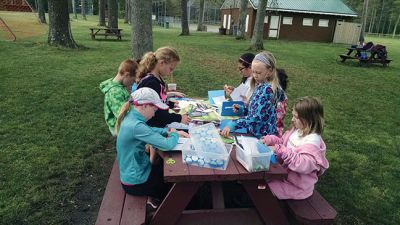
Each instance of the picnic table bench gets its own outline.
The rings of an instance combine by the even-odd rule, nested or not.
[[[122,35],[121,31],[124,29],[114,28],[88,28],[91,30],[91,34],[90,34],[92,39],[94,40],[96,36],[104,36],[104,37],[106,40],[108,36],[116,36],[118,40],[122,40]]]
[[[359,64],[362,65],[366,65],[374,63],[381,63],[384,67],[388,65],[392,60],[389,59],[385,57],[379,57],[376,51],[371,51],[371,47],[370,49],[366,49],[362,47],[351,47],[349,48],[345,48],[347,49],[347,53],[345,54],[341,54],[338,56],[342,59],[341,60],[342,63],[349,59],[352,60],[358,60]]]
[[[145,223],[146,215],[146,208],[147,196],[133,196],[125,193],[121,186],[119,169],[118,165],[117,160],[115,160],[105,191],[98,215],[95,225],[141,225]]]
[[[164,161],[172,159],[176,162],[171,165],[164,162],[164,178],[166,182],[170,182],[174,184],[170,191],[155,213],[151,221],[146,221],[146,208],[147,196],[134,196],[126,194],[121,186],[117,161],[116,160],[111,172],[97,218],[96,225],[139,225],[147,223],[154,225],[160,224],[164,225],[173,224],[236,224],[289,224],[290,213],[298,224],[332,224],[337,213],[316,190],[310,198],[302,200],[287,200],[281,202],[275,198],[267,186],[260,189],[259,184],[265,183],[265,179],[282,179],[287,176],[287,172],[279,164],[271,165],[270,170],[266,172],[260,172],[250,173],[236,161],[235,148],[231,154],[231,159],[226,170],[216,170],[183,164],[181,152],[167,152]],[[254,204],[254,208],[225,208],[221,182],[238,180],[249,195]],[[184,209],[198,189],[205,182],[211,182],[212,198],[213,209],[189,210]]]

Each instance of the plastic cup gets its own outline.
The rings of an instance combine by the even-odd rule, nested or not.
[[[171,91],[176,91],[176,88],[177,84],[175,83],[169,83],[168,86],[168,90]]]

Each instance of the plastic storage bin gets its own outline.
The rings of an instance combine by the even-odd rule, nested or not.
[[[236,147],[236,157],[239,162],[245,167],[247,171],[251,172],[262,171],[268,171],[269,169],[271,157],[273,155],[273,151],[266,146],[262,150],[257,147],[258,140],[255,138],[241,136],[238,139],[240,146],[236,141],[234,144]],[[267,148],[267,151],[264,149]]]
[[[220,136],[216,128],[212,123],[210,123],[203,125],[194,127],[189,130],[190,136],[190,140],[186,142],[183,148],[182,153],[182,157],[183,163],[187,164],[201,167],[205,167],[215,169],[225,170],[229,162],[230,153],[232,148],[227,149]]]

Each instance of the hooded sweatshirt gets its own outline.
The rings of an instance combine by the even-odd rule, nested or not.
[[[329,166],[329,163],[325,156],[326,150],[326,146],[320,135],[314,134],[310,134],[301,138],[296,137],[298,130],[292,129],[285,132],[282,138],[280,138],[274,135],[268,135],[264,137],[267,141],[266,145],[275,145],[275,153],[279,159],[283,160],[283,166],[288,169],[288,178],[284,180],[271,180],[268,184],[271,190],[276,196],[279,199],[305,199],[312,195],[315,184],[318,180],[318,176],[322,175]],[[296,142],[301,144],[297,145]]]
[[[114,129],[116,121],[119,111],[124,103],[128,102],[129,96],[129,92],[121,83],[113,81],[114,77],[104,81],[100,84],[100,89],[105,96],[104,99],[104,112],[105,120],[108,126],[111,133],[115,135]]]

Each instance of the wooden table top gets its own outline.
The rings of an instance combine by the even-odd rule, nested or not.
[[[167,182],[192,182],[215,181],[244,180],[254,180],[277,179],[283,179],[287,177],[287,170],[282,167],[279,163],[275,164],[270,164],[270,168],[269,171],[249,172],[237,161],[236,156],[236,152],[235,148],[233,148],[230,155],[230,159],[228,164],[226,170],[220,170],[200,167],[188,165],[183,163],[182,158],[182,153],[178,151],[165,152],[164,157],[164,180]],[[176,163],[167,163],[168,159],[173,159]]]

